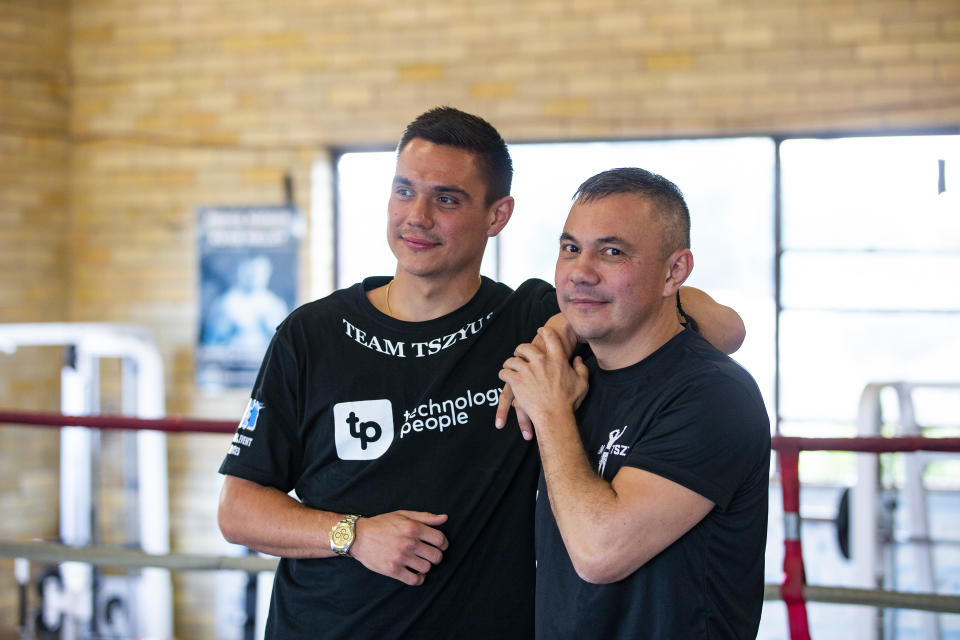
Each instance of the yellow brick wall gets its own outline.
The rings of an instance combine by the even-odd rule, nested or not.
[[[64,229],[67,222],[69,94],[66,39],[67,29],[66,2],[4,2],[0,7],[0,227],[3,239],[0,258],[0,322],[32,321],[46,318],[60,320],[64,312],[66,283]]]
[[[68,18],[66,1],[36,2],[0,2],[0,323],[65,319],[68,285],[65,229],[68,224],[69,102],[68,52],[67,46]],[[0,540],[51,537],[57,534],[58,437],[55,431],[0,425]],[[0,406],[37,410],[58,407],[59,349],[24,348],[13,354],[0,353]],[[0,559],[0,638],[15,638],[16,587],[12,560]]]
[[[763,133],[954,129],[960,124],[960,4],[954,0],[686,0],[444,1],[323,0],[281,1],[73,0],[71,4],[0,0],[0,170],[0,265],[0,320],[48,318],[132,322],[146,326],[157,336],[167,368],[167,408],[172,413],[236,419],[246,394],[201,395],[192,386],[197,307],[194,219],[198,206],[282,202],[282,175],[293,175],[298,206],[310,210],[310,167],[338,145],[393,145],[405,122],[432,105],[452,104],[490,119],[510,141]],[[172,543],[177,551],[214,551],[218,545],[213,510],[218,483],[215,472],[228,437],[174,435],[170,440]],[[178,634],[185,638],[207,636],[210,577],[183,573],[176,578]],[[302,292],[329,289],[330,246],[304,257]],[[11,63],[4,47],[13,47],[24,63]],[[13,614],[0,599],[0,625]]]

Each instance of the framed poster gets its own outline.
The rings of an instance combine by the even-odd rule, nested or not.
[[[277,326],[293,308],[297,298],[297,275],[299,239],[302,234],[302,221],[294,208],[287,206],[262,206],[258,207],[206,207],[198,210],[199,304],[198,341],[196,351],[196,381],[198,386],[208,390],[252,387],[262,358]]]

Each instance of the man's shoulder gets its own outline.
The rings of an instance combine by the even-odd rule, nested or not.
[[[749,416],[759,422],[766,420],[767,414],[760,390],[750,373],[734,360],[716,349],[694,331],[687,329],[676,336],[652,357],[649,366],[641,366],[632,380],[646,390],[637,396],[638,401],[676,408],[682,406],[690,410],[699,406],[700,410],[713,411],[718,407],[736,408],[745,418]]]
[[[525,281],[514,290],[505,284],[499,282],[495,283],[504,303],[518,307],[527,308],[545,308],[549,311],[549,315],[559,312],[556,301],[555,289],[552,285],[540,279],[533,278]]]
[[[717,349],[698,333],[690,329],[686,329],[678,335],[679,341],[677,352],[677,364],[681,365],[681,373],[688,377],[701,377],[716,379],[730,378],[750,382],[755,386],[752,376],[746,369],[735,360]]]
[[[512,294],[519,297],[534,296],[542,296],[545,294],[551,294],[555,292],[554,286],[546,281],[536,278],[531,278],[524,281]]]
[[[287,315],[281,326],[287,328],[316,326],[326,320],[337,319],[344,313],[351,309],[355,311],[360,309],[363,296],[363,283],[358,283],[348,287],[336,290],[325,296],[302,304]]]

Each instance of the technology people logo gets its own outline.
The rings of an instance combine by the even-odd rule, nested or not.
[[[343,460],[370,460],[378,458],[388,450],[394,438],[394,427],[392,406],[390,401],[386,399],[338,403],[333,409],[336,448],[338,457]]]

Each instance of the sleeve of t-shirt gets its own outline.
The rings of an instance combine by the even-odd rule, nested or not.
[[[251,397],[230,448],[219,469],[220,473],[235,476],[288,492],[295,486],[302,464],[302,447],[298,444],[297,429],[298,403],[297,396],[298,364],[282,324],[271,342],[261,364]]]
[[[542,326],[553,316],[560,312],[554,287],[545,281],[537,279],[528,279],[516,290],[516,295],[520,296],[526,303],[526,315],[524,319],[532,328],[531,339],[536,329]]]
[[[764,458],[764,447],[769,445],[769,431],[765,410],[737,380],[727,377],[712,377],[690,382],[657,414],[652,424],[632,447],[623,464],[645,470],[675,482],[709,499],[722,509],[726,509],[741,484]]]

